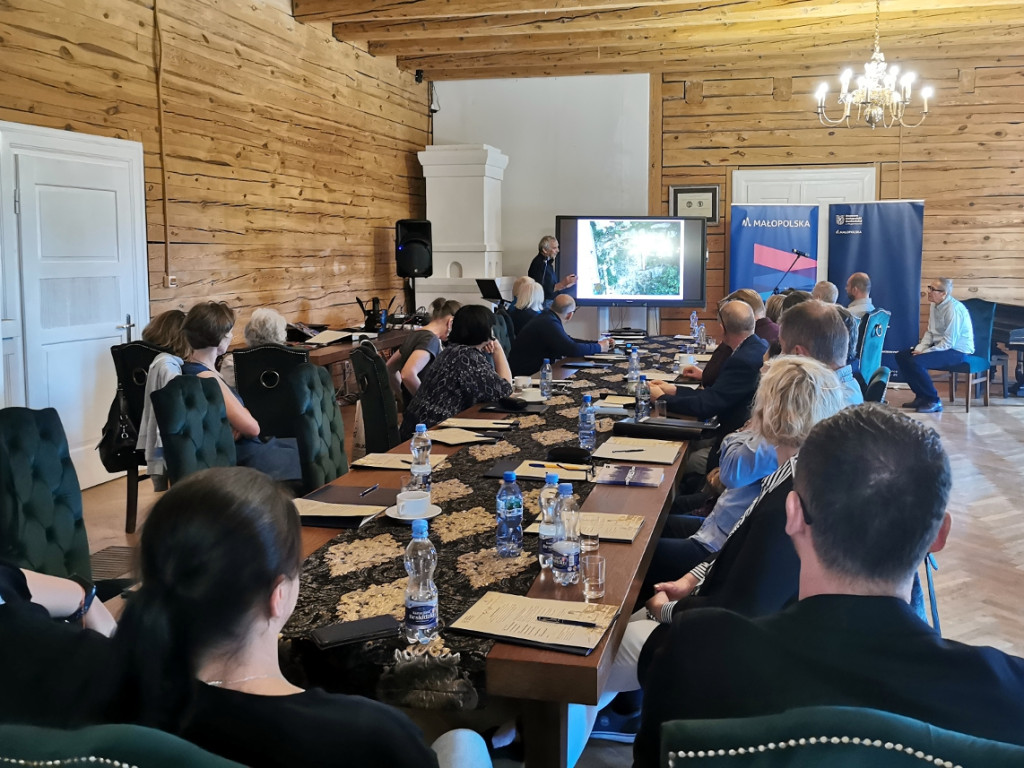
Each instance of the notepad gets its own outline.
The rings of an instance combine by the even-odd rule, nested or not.
[[[664,480],[664,470],[657,467],[641,467],[633,465],[619,464],[607,464],[599,469],[594,481],[599,484],[628,486],[633,487],[659,487]]]
[[[436,442],[446,445],[461,445],[482,442],[491,442],[496,439],[493,437],[479,434],[469,430],[458,428],[446,428],[442,429],[429,430],[427,434],[430,439]]]
[[[386,507],[373,505],[349,504],[337,504],[301,498],[293,500],[301,518],[312,517],[322,518],[341,517],[366,517],[383,511]]]
[[[624,406],[629,405],[631,406],[635,404],[635,397],[622,395],[603,395],[599,402],[611,406]]]
[[[620,436],[612,436],[591,454],[596,458],[601,458],[633,464],[640,463],[671,464],[675,462],[683,445],[682,442],[644,438]]]
[[[640,375],[647,377],[648,381],[657,380],[672,382],[678,378],[678,373],[660,371],[655,369],[641,370]]]
[[[406,454],[378,453],[370,453],[352,463],[352,467],[410,471],[412,463],[411,456]],[[439,455],[430,455],[430,464],[432,469],[444,462],[447,456]]]
[[[349,340],[353,337],[351,332],[342,331],[324,330],[304,341],[305,344],[320,345],[324,345]]]
[[[450,418],[437,426],[448,428],[455,428],[497,430],[512,429],[515,425],[514,420],[497,420],[466,418]]]
[[[594,513],[582,512],[580,516],[580,527],[589,531],[596,530],[601,542],[618,542],[631,543],[636,537],[644,523],[644,517],[637,515],[606,513]],[[523,530],[527,534],[539,534],[539,523],[534,523]]]
[[[603,353],[596,353],[598,354],[585,355],[585,359],[589,360],[608,361],[621,361],[627,358],[625,354]]]
[[[547,473],[554,472],[558,473],[561,482],[580,481],[586,481],[590,479],[593,468],[588,465],[559,462],[533,461],[527,460],[518,465],[515,470],[517,477],[540,479],[544,479]]]
[[[540,599],[489,591],[451,625],[451,629],[468,634],[489,637],[512,643],[587,655],[599,644],[618,613],[618,606],[603,604]],[[539,620],[539,617],[581,623],[594,626],[582,626]]]

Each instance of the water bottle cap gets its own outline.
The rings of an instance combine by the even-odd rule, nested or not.
[[[592,396],[590,395],[584,395],[583,398],[583,403],[588,403],[592,402]]]
[[[427,429],[425,424],[416,424],[415,431],[417,433],[425,433]]]
[[[559,475],[556,473],[546,473],[545,480],[546,484],[552,484],[557,485],[558,483]]]
[[[503,474],[503,481],[508,483],[509,482],[516,482],[516,473],[513,471],[505,471]]]
[[[412,532],[413,538],[426,538],[428,530],[428,521],[425,519],[417,519],[412,521]]]
[[[640,375],[640,381],[646,382],[647,380],[647,376],[645,375]]]
[[[544,365],[550,364],[550,359],[548,358],[544,358],[543,363]]]
[[[573,487],[571,483],[559,483],[558,488],[559,496],[563,497],[567,496],[571,496],[573,492]]]

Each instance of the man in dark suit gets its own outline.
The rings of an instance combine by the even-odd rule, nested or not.
[[[557,294],[575,285],[577,281],[575,274],[568,275],[564,280],[558,281],[555,260],[559,252],[559,245],[557,239],[553,236],[549,235],[542,238],[538,247],[538,252],[532,261],[528,270],[528,276],[543,286],[544,292],[544,304],[545,308],[549,307]]]
[[[570,295],[563,294],[556,296],[552,306],[527,323],[514,340],[509,357],[509,364],[513,376],[531,375],[539,371],[545,358],[552,362],[563,357],[578,357],[606,352],[613,343],[611,339],[604,339],[598,342],[578,341],[569,336],[564,327],[575,311],[575,301]]]
[[[816,425],[805,442],[791,492],[786,500],[786,529],[800,561],[799,602],[776,615],[753,619],[715,608],[685,611],[674,618],[668,641],[641,653],[639,675],[645,695],[641,729],[634,746],[634,766],[658,766],[661,723],[675,719],[744,717],[781,712],[790,708],[823,705],[857,706],[884,710],[978,737],[1024,745],[1024,660],[993,649],[947,641],[920,619],[908,604],[914,575],[927,552],[942,549],[951,525],[946,509],[951,483],[950,464],[936,432],[877,403],[850,407]]]

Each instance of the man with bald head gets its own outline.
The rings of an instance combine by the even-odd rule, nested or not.
[[[719,308],[719,321],[722,332],[722,341],[733,349],[733,353],[724,363],[713,385],[705,389],[689,389],[658,381],[651,382],[652,400],[666,398],[668,411],[703,419],[718,417],[721,425],[719,437],[740,427],[748,419],[750,406],[759,380],[759,374],[768,343],[754,334],[755,318],[752,308],[744,301],[728,301]]]
[[[871,283],[869,275],[863,272],[857,272],[850,275],[846,284],[846,290],[850,303],[847,308],[853,316],[858,320],[875,309],[870,297]]]
[[[509,355],[509,365],[514,376],[531,375],[539,371],[545,358],[553,361],[565,357],[580,357],[607,351],[613,343],[611,339],[604,339],[599,342],[579,341],[569,336],[563,325],[573,316],[576,306],[572,296],[560,293],[554,299],[550,307],[529,321],[516,336]]]

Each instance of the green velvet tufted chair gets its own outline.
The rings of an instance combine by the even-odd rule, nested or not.
[[[245,405],[259,424],[263,435],[281,437],[295,437],[295,423],[290,419],[283,402],[287,388],[285,384],[290,374],[299,366],[308,361],[309,353],[307,349],[294,348],[275,344],[267,344],[251,348],[238,350],[233,353],[236,386]]]
[[[0,729],[0,763],[25,766],[117,766],[141,768],[177,768],[182,765],[191,768],[234,768],[240,764],[212,754],[180,738],[158,730],[135,725],[97,725],[75,730],[64,730],[24,725],[1,724]]]
[[[169,480],[172,484],[194,472],[212,467],[236,465],[235,443],[218,382],[214,379],[184,375],[173,379],[162,388],[153,392],[151,398],[163,445]]]
[[[400,443],[398,411],[396,401],[389,382],[385,362],[370,341],[365,341],[353,350],[350,358],[361,394],[360,400],[365,431],[365,443],[367,453],[379,453],[386,452]]]
[[[337,404],[331,376],[325,368],[304,362],[288,375],[287,385],[292,401],[294,416],[293,422],[299,451],[302,473],[303,493],[309,493],[349,471],[344,447],[344,427],[340,410]]]
[[[987,740],[936,727],[911,718],[867,708],[821,706],[793,709],[779,714],[735,719],[672,721],[663,724],[661,734],[661,764],[663,768],[829,768],[922,768],[927,765],[984,766],[988,768],[1007,768],[1024,765],[1024,747]]]
[[[75,575],[91,581],[88,540],[82,515],[82,499],[78,478],[70,457],[66,436],[57,411],[52,408],[40,410],[12,407],[0,410],[0,556],[25,568],[60,577]]]

